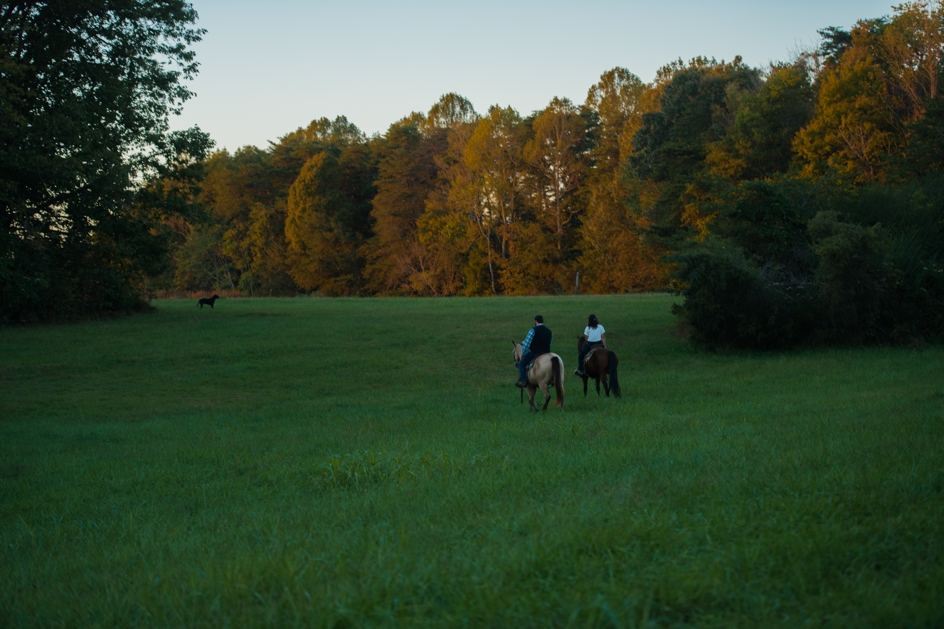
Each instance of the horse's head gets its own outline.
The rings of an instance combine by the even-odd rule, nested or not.
[[[586,342],[586,337],[582,336],[577,336],[578,340],[578,352],[582,350]]]
[[[514,363],[517,368],[520,361],[522,353],[521,350],[521,344],[512,339],[511,341],[514,347],[513,354]]]

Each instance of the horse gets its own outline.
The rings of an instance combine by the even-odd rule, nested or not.
[[[215,293],[212,297],[208,298],[201,298],[198,303],[198,305],[201,309],[205,305],[209,305],[212,309],[216,300],[220,298]]]
[[[607,398],[612,390],[615,398],[621,398],[621,393],[617,373],[618,359],[616,353],[601,346],[595,349],[590,350],[590,354],[585,358],[584,375],[582,376],[585,396],[586,398],[588,387],[588,378],[595,379],[596,393],[600,396],[600,385],[602,381]],[[579,336],[578,341],[578,353],[582,350],[586,342],[586,336]]]
[[[563,361],[557,354],[549,353],[540,355],[534,360],[534,364],[527,374],[528,383],[526,388],[529,396],[529,410],[536,411],[537,409],[534,398],[539,387],[546,397],[542,410],[546,410],[551,398],[548,388],[549,385],[554,387],[556,391],[554,406],[560,406],[562,411],[564,402],[563,371]],[[517,368],[522,357],[521,344],[512,339],[514,347],[514,363]]]

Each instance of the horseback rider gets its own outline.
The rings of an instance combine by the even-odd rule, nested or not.
[[[527,384],[526,370],[528,365],[539,356],[543,354],[550,353],[550,346],[553,339],[553,334],[543,323],[543,316],[537,315],[534,320],[534,326],[528,333],[521,346],[521,357],[518,364],[519,372],[519,379],[515,385],[520,388],[525,388]]]
[[[586,341],[583,346],[578,355],[578,366],[574,373],[577,377],[582,377],[585,375],[584,368],[584,360],[586,356],[594,347],[601,346],[606,350],[605,331],[603,326],[599,323],[597,318],[594,314],[590,314],[588,320],[588,324],[584,331],[584,337]]]

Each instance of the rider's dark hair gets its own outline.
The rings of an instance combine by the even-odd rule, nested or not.
[[[588,326],[593,329],[595,329],[598,327],[599,323],[597,318],[595,314],[590,314],[588,320]]]
[[[544,321],[543,316],[540,315],[536,315],[534,319],[536,321],[535,322],[543,324]]]

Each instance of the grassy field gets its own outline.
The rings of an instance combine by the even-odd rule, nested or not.
[[[159,302],[153,315],[72,325],[0,329],[0,626],[651,627],[944,627],[944,348],[879,348],[726,355],[696,352],[679,339],[669,312],[672,296],[647,296],[421,300],[351,299],[220,300],[213,310],[195,308],[195,301]],[[565,410],[529,414],[514,385],[510,337],[521,339],[537,313],[544,314],[567,373]],[[573,375],[576,340],[590,311],[598,315],[621,362],[622,400],[585,397]]]

